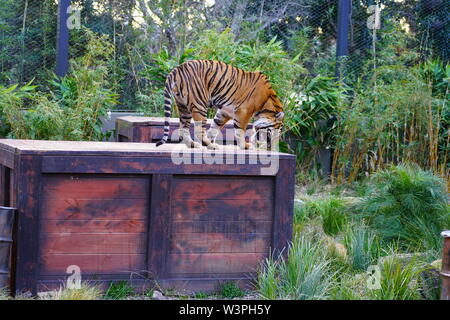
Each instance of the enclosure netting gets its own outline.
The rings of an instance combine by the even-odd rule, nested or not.
[[[153,61],[151,54],[164,49],[168,55],[179,55],[195,41],[204,30],[215,30],[221,32],[228,29],[242,43],[269,41],[275,37],[291,56],[295,56],[298,48],[307,39],[310,47],[308,52],[309,58],[305,65],[311,75],[322,73],[334,74],[334,65],[337,29],[337,0],[236,0],[224,1],[202,0],[73,0],[70,15],[76,19],[76,13],[80,12],[80,29],[76,22],[70,32],[70,59],[82,56],[86,49],[83,34],[87,28],[100,34],[108,35],[115,48],[112,64],[120,83],[121,108],[132,109],[138,86],[146,87],[147,83],[140,83],[137,74]],[[0,0],[0,84],[25,83],[33,79],[33,83],[44,89],[50,79],[55,68],[58,0]],[[352,2],[349,37],[349,55],[343,66],[343,73],[349,79],[356,79],[373,57],[374,32],[367,27],[367,21],[371,14],[368,10],[369,6],[378,3],[381,8],[381,31],[391,27],[395,21],[408,31],[413,40],[412,45],[420,49],[421,57],[438,57],[445,62],[449,60],[450,26],[449,22],[450,0],[389,0],[379,2],[363,0]],[[139,59],[130,60],[132,56],[141,58],[141,64]]]

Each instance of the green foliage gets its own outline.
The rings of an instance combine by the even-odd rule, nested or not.
[[[326,253],[322,241],[311,235],[305,234],[297,237],[288,248],[287,259],[280,257],[277,260],[270,257],[265,261],[258,272],[257,289],[261,297],[265,299],[291,299],[306,300],[327,299],[330,295],[333,284],[334,275],[330,266],[332,262],[326,259]]]
[[[85,55],[71,62],[71,69],[69,74],[63,78],[52,81],[49,94],[37,91],[30,83],[20,87],[16,85],[8,88],[0,87],[0,114],[4,124],[3,135],[11,138],[26,139],[63,140],[102,140],[106,136],[101,130],[102,126],[101,117],[107,117],[107,111],[116,104],[116,95],[108,87],[108,70],[106,64],[112,53],[112,47],[106,36],[99,36],[86,29],[87,45],[87,50]]]
[[[200,292],[196,292],[194,296],[197,299],[206,299],[210,296],[209,294],[205,292],[199,291]]]
[[[412,245],[419,249],[435,249],[439,241],[439,230],[449,227],[449,207],[447,203],[447,194],[444,181],[430,172],[422,170],[416,165],[398,165],[379,172],[372,176],[369,196],[365,198],[362,204],[362,210],[370,226],[374,228],[384,241],[391,241],[400,240],[406,245]]]
[[[200,36],[200,39],[193,47],[196,58],[200,59],[219,60],[247,71],[260,71],[268,77],[273,87],[282,100],[285,101],[295,86],[299,75],[305,70],[298,60],[299,56],[292,58],[285,52],[281,41],[277,41],[276,36],[267,42],[237,42],[230,29],[227,29],[221,33],[213,30],[204,31],[206,32]]]
[[[118,281],[120,282],[115,282],[111,283],[107,291],[105,292],[104,297],[105,299],[114,300],[120,300],[135,294],[134,289],[126,282],[128,281]]]
[[[373,264],[380,255],[380,246],[379,241],[375,233],[367,227],[361,224],[355,224],[348,227],[344,235],[344,243],[347,249],[348,257],[348,261],[354,271],[366,271],[369,266]]]
[[[246,294],[237,286],[238,285],[234,282],[226,282],[220,286],[220,293],[223,298],[227,298],[230,299],[242,297]]]
[[[333,131],[335,127],[334,120],[338,111],[339,106],[343,104],[347,98],[344,84],[337,84],[334,78],[318,75],[311,79],[305,79],[303,84],[292,91],[287,101],[287,109],[285,123],[287,129],[296,139],[296,146],[298,161],[308,167],[315,157],[320,148],[331,148],[333,144]]]
[[[395,258],[388,257],[383,260],[381,266],[380,289],[369,290],[369,298],[375,300],[416,300],[420,299],[419,280],[420,275],[424,268],[415,258],[405,264]]]
[[[328,235],[335,235],[341,231],[343,231],[348,222],[348,218],[346,212],[346,208],[345,204],[342,199],[335,197],[331,197],[327,198],[307,201],[298,211],[296,214],[296,216],[300,217],[295,219],[304,219],[307,217],[320,217],[323,229]]]
[[[168,75],[174,68],[183,63],[194,58],[192,52],[194,50],[188,47],[179,54],[173,55],[169,53],[168,49],[164,47],[158,52],[150,55],[150,62],[140,73],[141,80],[151,84],[145,94],[142,90],[137,96],[139,102],[138,111],[148,115],[163,115],[163,104],[164,106],[163,91],[165,82]]]

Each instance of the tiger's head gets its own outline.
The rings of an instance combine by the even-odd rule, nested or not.
[[[281,101],[277,98],[275,94],[271,94],[268,98],[259,111],[254,114],[254,123],[253,121],[254,133],[252,139],[252,143],[259,148],[264,148],[270,151],[274,144],[278,142],[282,130],[284,117],[283,107]]]

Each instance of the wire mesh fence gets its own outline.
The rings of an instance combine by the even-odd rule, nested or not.
[[[281,41],[286,52],[293,57],[299,52],[303,52],[304,64],[310,75],[321,74],[334,75],[337,34],[338,0],[233,0],[227,1],[197,0],[72,0],[69,14],[71,27],[70,33],[69,59],[81,57],[86,52],[86,42],[83,36],[85,27],[99,34],[107,34],[115,49],[111,65],[119,86],[121,108],[133,109],[140,90],[152,84],[151,79],[139,77],[139,73],[152,63],[152,55],[165,49],[170,56],[180,55],[191,47],[207,29],[222,32],[227,29],[233,34],[236,40],[243,43],[268,42],[274,38]],[[399,26],[408,32],[413,40],[409,45],[418,47],[423,57],[434,56],[445,62],[450,58],[449,42],[450,28],[449,20],[450,0],[392,0],[378,1],[362,0],[353,2],[349,19],[349,54],[343,66],[343,72],[349,81],[355,80],[366,69],[370,70],[376,47],[383,45],[381,32],[388,34],[390,29]],[[34,84],[45,87],[55,68],[58,4],[56,0],[0,0],[0,84],[26,83],[34,78]],[[368,29],[368,22],[374,14],[369,7],[378,4],[380,9],[380,29]]]

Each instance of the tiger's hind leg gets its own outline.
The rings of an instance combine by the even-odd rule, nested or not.
[[[192,118],[192,114],[188,107],[184,105],[181,105],[177,104],[180,116],[180,137],[182,142],[189,148],[201,148],[202,146],[200,143],[192,140],[190,132],[190,126]]]
[[[220,131],[224,126],[231,118],[231,116],[222,109],[217,110],[217,111],[210,128],[209,129],[206,134],[208,139],[209,139],[214,143],[215,143],[217,136],[220,132]],[[223,137],[222,140],[224,140]]]
[[[196,108],[195,108],[192,113],[193,113],[193,118],[195,122],[194,129],[194,133],[198,141],[201,141],[203,145],[204,145],[209,149],[210,149],[214,150],[219,148],[219,145],[216,144],[210,141],[206,134],[206,124],[207,126],[206,110],[200,110]]]

